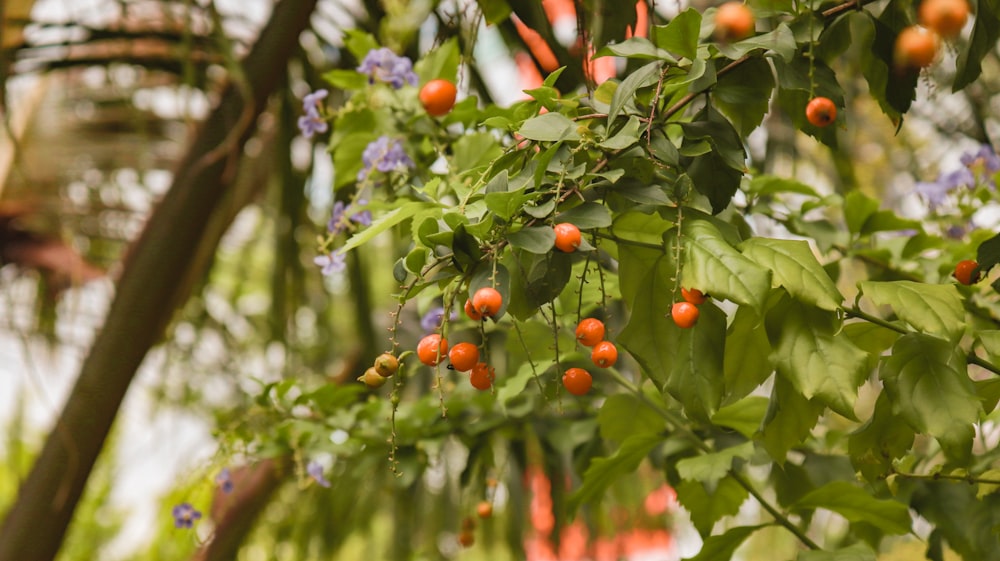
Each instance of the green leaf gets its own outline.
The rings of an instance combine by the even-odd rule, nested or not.
[[[641,88],[651,86],[657,82],[660,73],[661,61],[654,61],[643,66],[630,74],[619,84],[612,97],[607,122],[612,123],[627,103],[631,101],[637,90]]]
[[[675,271],[672,261],[667,255],[657,251],[622,244],[619,248],[620,275],[622,286],[622,293],[630,309],[629,320],[623,331],[619,334],[618,341],[638,362],[646,374],[662,388],[666,381],[678,349],[680,330],[667,315],[673,300],[669,287]]]
[[[1000,235],[996,235],[981,243],[978,247],[976,260],[981,271],[989,271],[991,268],[1000,263]]]
[[[716,107],[731,120],[739,134],[745,137],[760,125],[769,108],[769,102],[775,85],[770,65],[762,58],[751,58],[730,72],[720,77],[716,85],[711,91]]]
[[[535,227],[527,227],[512,233],[508,235],[508,240],[511,246],[517,248],[536,254],[547,254],[552,250],[555,240],[555,234],[553,228],[546,226],[539,226]]]
[[[859,286],[864,295],[878,306],[889,306],[904,321],[916,329],[925,332],[944,336],[951,340],[957,340],[965,331],[965,313],[961,297],[954,285],[935,285],[910,281],[877,282],[873,281],[862,281]]]
[[[852,522],[862,522],[871,524],[889,534],[904,534],[910,532],[911,520],[907,505],[893,500],[876,499],[868,492],[853,484],[843,481],[833,481],[809,493],[796,502],[793,508],[800,510],[823,508],[836,512]]]
[[[865,235],[881,231],[919,230],[923,227],[920,221],[901,218],[892,211],[888,210],[879,210],[868,217],[861,229],[860,234]]]
[[[784,377],[776,377],[768,411],[764,423],[761,436],[762,445],[779,465],[784,463],[788,451],[793,447],[803,442],[810,434],[811,429],[816,423],[823,408],[822,404],[807,399],[794,389]]]
[[[867,196],[856,190],[847,194],[844,203],[844,208],[845,220],[850,232],[856,234],[860,233],[865,223],[869,217],[878,211],[879,205],[878,201]]]
[[[893,405],[894,412],[919,433],[924,433],[935,437],[948,457],[965,462],[969,461],[974,433],[973,424],[979,420],[982,409],[967,371],[965,357],[960,348],[948,341],[929,335],[915,333],[902,336],[893,347],[892,353],[883,363],[880,374]]]
[[[910,450],[914,440],[915,432],[905,423],[901,423],[895,418],[892,405],[886,392],[880,392],[874,406],[872,416],[860,427],[848,436],[848,449],[853,466],[869,481],[876,481],[889,475],[893,468],[893,460],[900,458]]]
[[[391,228],[412,217],[420,211],[433,207],[434,205],[424,202],[408,202],[384,215],[377,218],[367,227],[351,236],[340,249],[340,251],[346,252],[359,246],[366,243],[379,234],[386,231]]]
[[[487,132],[465,134],[452,144],[453,155],[452,160],[453,165],[462,170],[466,170],[488,165],[492,161],[501,155],[502,150],[493,135]]]
[[[869,87],[869,91],[885,115],[898,127],[902,121],[902,116],[909,108],[915,96],[919,72],[901,72],[894,68],[893,59],[893,51],[898,29],[894,29],[882,21],[876,19],[866,11],[858,11],[849,15],[852,19],[853,28],[856,32],[855,40],[860,44],[868,45],[872,48],[859,50],[861,69]]]
[[[1000,21],[997,16],[1000,11],[1000,3],[996,0],[975,0],[976,8],[976,15],[968,48],[960,51],[957,64],[957,71],[953,85],[953,91],[958,92],[976,80],[982,72],[981,60],[996,48],[997,42],[1000,37]]]
[[[755,50],[762,49],[774,52],[786,62],[792,60],[798,48],[793,32],[784,22],[772,31],[754,36],[744,40],[729,44],[718,44],[720,52],[728,58],[734,60],[738,59]]]
[[[991,362],[1000,362],[1000,330],[981,330],[975,332],[975,337],[981,344]]]
[[[636,242],[658,246],[663,244],[663,234],[674,225],[670,222],[664,219],[657,213],[645,213],[637,211],[630,211],[618,215],[614,220],[611,230],[617,238],[627,242]]]
[[[349,29],[345,31],[344,45],[355,58],[360,61],[367,55],[369,51],[379,48],[378,43],[372,35],[358,29]]]
[[[698,554],[693,557],[686,558],[682,561],[719,561],[731,559],[735,551],[748,537],[761,528],[766,527],[766,524],[756,526],[739,526],[729,529],[724,534],[710,536],[705,539]]]
[[[324,81],[339,89],[348,90],[363,89],[368,83],[368,77],[354,70],[348,69],[335,69],[324,73],[322,77]]]
[[[770,272],[739,253],[724,239],[721,232],[708,220],[689,218],[683,221],[684,232],[683,271],[682,281],[684,286],[696,287],[716,298],[726,298],[738,304],[749,306],[761,314],[763,306],[771,285]]]
[[[742,504],[749,496],[748,492],[731,477],[727,476],[721,480],[713,489],[707,489],[703,483],[698,481],[683,481],[675,487],[679,501],[691,515],[692,522],[703,537],[709,535],[715,523],[723,517],[737,514]]]
[[[599,144],[602,148],[613,150],[621,150],[629,147],[638,142],[640,135],[640,122],[637,116],[631,116],[625,125],[612,136],[606,139]]]
[[[753,442],[745,442],[745,443],[714,452],[686,458],[677,461],[676,468],[681,478],[690,481],[699,481],[711,486],[715,486],[719,480],[726,476],[733,467],[733,461],[738,458],[746,460],[752,456],[754,452]]]
[[[597,228],[604,228],[612,226],[612,219],[610,210],[605,206],[601,204],[593,202],[586,202],[561,213],[555,217],[556,223],[569,222],[575,225],[582,230]]]
[[[550,112],[539,116],[526,120],[518,131],[520,135],[527,139],[539,141],[579,140],[579,135],[577,131],[578,125],[561,113]]]
[[[526,386],[531,382],[534,377],[534,371],[530,362],[523,362],[513,376],[504,376],[497,392],[497,401],[506,409],[507,403],[513,403],[521,396],[524,391]],[[535,367],[539,373],[544,372],[549,365],[547,364],[536,364]]]
[[[867,354],[852,343],[840,330],[840,322],[835,313],[823,311],[789,298],[785,298],[770,311],[766,319],[767,332],[774,349],[771,357],[779,374],[792,383],[796,390],[809,400],[815,398],[838,413],[850,419],[855,419],[854,404],[857,397],[857,390],[867,375]]]
[[[445,79],[454,83],[457,82],[459,61],[461,56],[457,38],[452,37],[420,57],[413,66],[414,72],[418,75],[421,85],[433,79]]]
[[[769,400],[762,396],[749,396],[719,409],[711,418],[712,424],[733,429],[747,438],[753,438],[761,427],[769,406]]]
[[[876,553],[868,546],[860,543],[832,551],[816,550],[801,551],[795,561],[877,561]]]
[[[570,497],[568,501],[569,510],[573,511],[581,504],[588,504],[600,499],[611,484],[636,470],[643,459],[659,444],[663,442],[664,437],[657,434],[637,434],[626,439],[615,453],[608,457],[599,457],[593,459],[584,474],[582,485]]]
[[[484,198],[487,208],[498,217],[507,221],[519,213],[527,202],[534,198],[534,195],[524,193],[523,189],[518,191],[500,192],[487,192]]]
[[[700,306],[700,314],[696,324],[692,328],[682,329],[674,325],[672,331],[677,334],[672,360],[669,364],[669,374],[666,384],[666,388],[672,396],[680,402],[689,416],[699,421],[707,422],[720,405],[724,390],[724,380],[723,359],[726,342],[726,314],[710,302]]]
[[[775,287],[782,286],[794,297],[803,302],[811,304],[825,310],[834,311],[841,308],[843,297],[818,260],[807,242],[800,240],[785,240],[762,238],[752,238],[743,242],[740,249],[745,256],[772,271],[772,283]]]
[[[487,24],[498,24],[508,19],[512,11],[510,6],[507,0],[476,0]]]
[[[548,252],[544,254],[535,254],[524,251],[513,251],[504,259],[508,266],[517,272],[512,278],[510,310],[514,317],[524,320],[536,316],[541,305],[551,302],[562,292],[570,278],[572,270],[572,259],[570,255],[560,252]]]
[[[696,59],[697,55],[702,14],[694,8],[689,8],[672,18],[666,26],[653,26],[652,36],[658,46],[671,52],[692,60]]]
[[[606,399],[598,413],[598,421],[600,428],[601,437],[607,440],[622,442],[632,435],[648,433],[653,434],[661,434],[665,428],[664,420],[655,410],[635,396],[630,394],[613,394]]]
[[[647,39],[642,37],[633,37],[623,41],[604,46],[595,53],[594,58],[613,55],[635,59],[653,59],[674,64],[678,62],[669,52],[659,48]]]
[[[755,194],[760,196],[771,195],[782,193],[794,193],[819,198],[819,194],[811,187],[794,179],[785,178],[771,175],[756,175],[750,182],[748,190],[751,194]]]

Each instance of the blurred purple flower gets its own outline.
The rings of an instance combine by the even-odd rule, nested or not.
[[[346,266],[346,257],[344,253],[340,251],[335,251],[325,255],[321,255],[314,258],[314,263],[322,268],[321,272],[325,277],[345,270]]]
[[[372,222],[372,217],[371,212],[367,210],[363,210],[352,215],[351,220],[363,226],[370,226]],[[362,206],[367,205],[368,200],[360,197],[356,202],[357,205]]]
[[[958,240],[963,239],[968,232],[972,229],[970,224],[964,226],[962,225],[953,225],[948,227],[945,233],[947,237]]]
[[[981,175],[980,180],[989,185],[995,187],[993,175],[1000,171],[1000,156],[995,152],[991,146],[983,144],[977,152],[964,154],[960,158],[961,163],[970,171],[970,175],[973,171],[977,176]]]
[[[234,485],[231,479],[231,474],[229,468],[223,468],[216,477],[215,480],[216,485],[226,494],[230,493],[233,489]]]
[[[343,220],[343,215],[345,208],[343,201],[336,201],[333,206],[331,217],[328,223],[327,228],[329,233],[336,235],[343,231],[344,227]]]
[[[331,483],[325,479],[323,472],[323,467],[317,460],[311,460],[307,465],[307,474],[311,477],[321,486],[327,488],[331,487]]]
[[[384,173],[396,170],[415,167],[414,163],[404,150],[401,141],[383,135],[368,144],[362,154],[363,168],[358,174],[357,181],[364,181],[373,168]]]
[[[357,71],[369,75],[369,83],[373,84],[377,81],[385,82],[395,89],[400,89],[405,84],[416,86],[419,79],[412,69],[412,63],[409,58],[396,55],[390,48],[383,47],[368,52]]]
[[[932,209],[944,203],[949,193],[960,187],[972,187],[975,183],[975,179],[968,167],[964,167],[954,171],[940,174],[936,181],[932,182],[918,182],[915,187],[916,192],[924,197]]]
[[[199,519],[202,517],[202,513],[197,510],[190,504],[186,502],[177,505],[173,507],[172,514],[176,528],[192,528],[194,521]]]
[[[426,332],[429,333],[436,331],[441,327],[444,316],[444,308],[440,306],[434,306],[423,315],[420,321],[421,328]],[[456,311],[453,310],[449,315],[450,320],[455,320],[458,316]]]
[[[305,138],[310,138],[317,133],[325,133],[328,129],[328,123],[322,118],[319,106],[320,102],[328,95],[328,90],[321,89],[306,95],[303,99],[303,107],[304,115],[298,119],[298,127]]]

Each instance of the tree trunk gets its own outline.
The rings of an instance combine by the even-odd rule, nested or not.
[[[203,274],[209,259],[198,259],[199,250],[216,245],[223,229],[208,227],[232,186],[236,164],[246,142],[255,130],[256,120],[276,87],[284,82],[287,62],[296,49],[300,32],[306,27],[317,0],[283,0],[276,4],[271,19],[243,63],[244,84],[230,83],[180,163],[172,187],[154,212],[128,258],[104,326],[95,341],[68,401],[0,529],[0,561],[46,561],[55,558],[90,473],[132,379],[150,348],[160,340],[177,307],[187,300],[193,280]]]

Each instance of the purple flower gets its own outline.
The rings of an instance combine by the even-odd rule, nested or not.
[[[329,222],[328,221],[327,229],[329,233],[336,235],[343,231],[344,227],[343,220],[343,215],[345,208],[343,201],[336,201],[334,204]]]
[[[381,172],[387,173],[392,171],[415,167],[414,163],[404,150],[401,141],[383,135],[368,144],[362,154],[363,168],[358,174],[357,179],[361,181],[365,180],[373,168]]]
[[[328,123],[322,117],[319,105],[321,100],[328,96],[328,90],[321,89],[306,95],[303,99],[303,107],[304,115],[298,119],[298,127],[305,138],[310,138],[317,133],[325,133],[328,129]]]
[[[314,263],[322,268],[322,275],[327,276],[344,271],[346,267],[346,257],[344,253],[340,251],[335,251],[325,255],[321,255],[314,258]]]
[[[325,89],[319,89],[303,97],[303,109],[305,114],[319,114],[320,102],[327,97],[329,92]]]
[[[991,186],[995,186],[994,181],[992,176],[1000,170],[1000,156],[995,152],[991,146],[983,144],[977,152],[964,154],[960,158],[961,163],[969,169],[971,174],[973,170],[977,176],[982,175],[981,180],[985,183]]]
[[[229,468],[223,468],[215,478],[216,485],[226,494],[232,492],[234,485],[231,479],[231,474]]]
[[[323,472],[323,467],[317,460],[312,460],[307,465],[307,474],[311,477],[322,487],[329,488],[332,484],[327,480],[325,478]]]
[[[385,47],[368,51],[357,71],[369,76],[369,83],[374,84],[377,80],[387,83],[395,89],[400,89],[406,83],[416,87],[419,79],[412,69],[412,63],[409,58],[396,55],[393,51]]]
[[[972,187],[975,183],[975,179],[971,171],[964,167],[954,171],[940,174],[936,181],[932,182],[918,182],[915,187],[916,192],[924,197],[932,209],[944,203],[949,193],[961,187]]]
[[[363,226],[370,226],[372,222],[372,217],[371,212],[367,210],[363,210],[352,215],[351,220]],[[368,199],[359,198],[356,202],[359,206],[363,206],[368,203]]]
[[[422,317],[420,321],[421,328],[428,333],[434,332],[441,327],[444,316],[444,308],[440,306],[435,306],[428,310]],[[453,310],[449,316],[450,320],[454,320],[458,317],[457,313]]]
[[[176,528],[192,528],[194,521],[201,518],[203,515],[190,504],[186,502],[173,507],[172,514]]]

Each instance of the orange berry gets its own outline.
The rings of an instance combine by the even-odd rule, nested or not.
[[[428,366],[435,366],[448,354],[448,347],[447,340],[443,339],[439,334],[429,334],[421,339],[417,347],[418,360]]]
[[[482,314],[474,307],[471,299],[467,299],[464,308],[465,313],[468,317],[474,321],[479,321],[483,319]]]
[[[579,323],[575,331],[576,339],[584,346],[592,347],[604,339],[605,333],[605,327],[602,321],[595,318],[586,318]]]
[[[937,55],[939,41],[937,34],[926,28],[918,26],[910,26],[903,29],[897,37],[894,48],[894,62],[898,68],[920,69],[928,66],[933,62]]]
[[[374,367],[369,367],[359,379],[361,381],[370,388],[374,389],[382,386],[387,382],[387,378],[379,374]]]
[[[488,501],[481,501],[477,506],[477,515],[482,519],[486,519],[491,517],[493,512],[492,504]]]
[[[571,223],[560,223],[553,226],[555,234],[555,247],[561,251],[569,253],[577,250],[581,243],[582,238],[581,233],[577,226]]]
[[[570,368],[565,371],[562,380],[564,386],[572,395],[582,396],[589,392],[592,386],[592,378],[589,372],[581,368]]]
[[[681,295],[684,300],[693,304],[699,305],[705,302],[707,298],[703,292],[695,288],[689,289],[681,288]]]
[[[457,92],[455,85],[450,81],[442,79],[435,79],[426,83],[421,89],[419,93],[419,99],[428,114],[435,117],[442,116],[450,112],[455,103]]]
[[[973,260],[962,260],[956,266],[953,275],[962,285],[971,285],[978,282],[980,276],[978,270],[978,263]]]
[[[377,373],[385,377],[389,377],[393,375],[397,372],[399,364],[398,360],[392,353],[386,352],[376,358],[373,366]]]
[[[616,346],[611,341],[601,341],[594,346],[592,351],[591,358],[594,364],[599,367],[605,368],[613,366],[616,362],[618,357],[618,351]]]
[[[719,6],[715,14],[715,36],[718,41],[723,42],[738,41],[753,35],[755,28],[755,18],[750,8],[741,2],[731,1]]]
[[[836,120],[837,114],[837,109],[833,101],[825,97],[816,97],[809,102],[805,110],[807,121],[814,126],[822,128],[831,124]]]
[[[463,342],[455,345],[450,349],[448,354],[452,367],[456,370],[462,372],[471,370],[477,363],[479,359],[479,350],[477,346],[471,343]]]
[[[671,311],[672,318],[677,326],[683,328],[691,328],[696,322],[700,313],[698,309],[694,304],[685,301],[673,304]]]
[[[470,382],[472,386],[479,390],[486,390],[490,388],[495,378],[495,369],[483,362],[479,362],[473,366],[470,375]]]
[[[473,532],[469,530],[464,530],[459,533],[458,537],[458,541],[461,546],[467,548],[472,546],[475,542],[475,537]]]
[[[958,36],[965,25],[969,14],[969,6],[967,0],[924,0],[920,5],[918,15],[921,24],[935,32],[943,38],[950,39]]]
[[[474,309],[479,312],[482,317],[493,317],[498,313],[502,305],[502,295],[495,288],[489,287],[485,287],[477,290],[472,297],[472,305]]]

